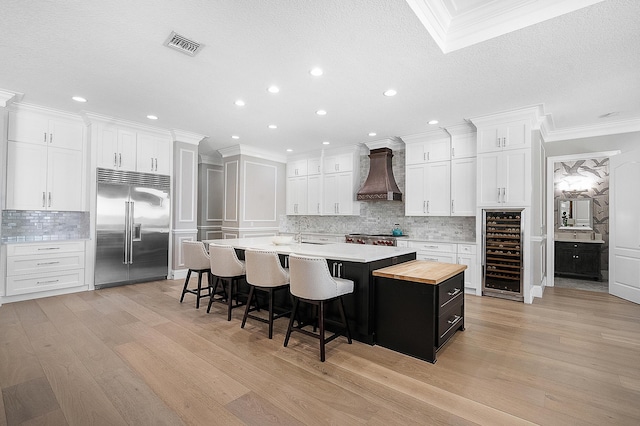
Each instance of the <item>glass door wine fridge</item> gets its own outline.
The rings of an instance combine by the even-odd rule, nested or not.
[[[523,230],[522,226],[523,216],[523,209],[516,209],[512,210],[483,210],[483,280],[482,291],[483,295],[504,298],[512,300],[523,301]]]

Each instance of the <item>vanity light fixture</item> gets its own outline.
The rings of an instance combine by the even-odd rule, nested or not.
[[[393,89],[389,89],[383,92],[383,94],[384,96],[391,97],[396,95],[397,93],[397,91]]]
[[[267,126],[269,127],[267,128],[272,129],[277,129],[277,125],[273,124],[271,124]]]
[[[151,120],[157,120],[158,118],[157,116],[153,115],[147,115],[147,118]]]
[[[73,100],[77,102],[83,103],[87,102],[87,99],[83,97],[79,96],[73,96],[72,99]]]
[[[245,106],[245,102],[243,100],[239,99],[234,102],[235,105],[240,107]]]
[[[317,110],[316,113],[318,115],[323,116],[327,114],[326,110]]]
[[[321,68],[317,67],[314,67],[316,68],[312,68],[309,72],[312,76],[318,77],[323,75],[323,71]]]
[[[439,123],[438,120],[431,120],[427,123],[430,125],[434,125]]]
[[[280,89],[277,86],[273,85],[267,89],[268,91],[269,92],[273,94],[279,93]]]

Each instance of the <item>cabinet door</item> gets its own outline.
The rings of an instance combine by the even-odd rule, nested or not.
[[[478,155],[477,160],[478,171],[477,190],[478,206],[500,206],[501,194],[499,176],[499,166],[501,157],[501,153],[488,153]]]
[[[307,181],[307,214],[312,215],[320,215],[322,212],[321,208],[322,204],[322,194],[321,179],[321,175],[317,174],[308,176]]]
[[[451,143],[450,138],[445,138],[427,142],[426,145],[426,162],[438,162],[452,159],[451,158]]]
[[[575,273],[575,265],[574,258],[575,254],[573,244],[571,243],[559,242],[555,242],[555,247],[554,264],[555,272],[560,273]]]
[[[45,115],[36,113],[19,111],[21,112],[11,111],[9,115],[9,127],[8,140],[38,144],[47,144],[49,140],[49,118]]]
[[[476,162],[476,158],[466,158],[462,159],[452,160],[451,165],[451,216],[475,216],[476,202],[476,181],[477,177]]]
[[[49,122],[50,146],[78,150],[82,150],[84,138],[85,128],[82,123],[58,119],[51,119]]]
[[[530,149],[523,149],[521,150],[511,150],[503,152],[500,166],[502,167],[502,183],[499,185],[502,189],[502,205],[511,206],[521,206],[530,204],[531,178]]]
[[[140,172],[151,173],[155,172],[157,157],[157,144],[153,135],[138,133],[136,139],[136,171]]]
[[[354,202],[353,183],[353,175],[350,171],[346,173],[340,173],[337,175],[338,191],[338,214],[343,215],[351,215],[353,211]]]
[[[310,175],[319,175],[322,171],[321,166],[321,162],[320,158],[316,158],[312,159],[308,159],[307,162],[307,174]]]
[[[47,209],[53,210],[72,211],[82,211],[82,152],[68,149],[50,147],[48,151],[47,196]]]
[[[306,214],[307,204],[307,187],[306,189],[307,182],[307,178],[304,176],[301,177],[287,178],[287,214],[291,215]]]
[[[405,149],[405,164],[409,165],[426,163],[426,148],[424,142],[420,142],[418,143],[410,143],[406,144]]]
[[[97,166],[103,168],[115,169],[118,168],[118,146],[117,129],[114,127],[109,127],[98,125],[97,134],[97,142],[96,146],[97,150]]]
[[[451,156],[452,160],[454,159],[476,157],[477,149],[477,133],[468,133],[470,134],[453,135],[451,141]]]
[[[427,164],[427,177],[425,185],[426,191],[425,195],[426,201],[426,214],[429,216],[450,216],[450,210],[451,190],[450,181],[451,174],[450,170],[451,166],[451,161],[444,161],[440,162]]]
[[[476,264],[476,255],[464,254],[459,254],[457,257],[457,263],[462,265],[466,265],[468,267],[464,272],[464,288],[475,289],[477,288],[477,283],[475,278],[476,274],[477,265]]]
[[[117,132],[117,168],[123,170],[136,171],[136,162],[137,142],[136,133],[132,131],[123,129],[118,129]]]
[[[155,137],[156,145],[155,170],[155,173],[166,175],[171,175],[171,151],[172,143],[169,138],[161,137]]]
[[[297,160],[287,163],[287,177],[292,177],[303,176],[307,175],[307,159],[303,160]]]
[[[425,185],[427,177],[426,172],[426,166],[422,164],[417,165],[407,165],[406,169],[405,208],[405,216],[424,216],[426,213],[426,199],[425,197],[426,189]]]
[[[518,149],[532,146],[531,145],[531,139],[529,127],[526,122],[506,123],[501,130],[501,135],[503,139],[503,149]]]
[[[498,126],[491,126],[489,127],[484,127],[478,128],[477,132],[478,142],[478,153],[502,151],[502,137],[501,128]]]
[[[339,154],[341,155],[336,155],[325,157],[324,162],[324,173],[337,173],[351,171],[353,170],[353,158],[352,154]]]
[[[339,211],[338,209],[339,197],[338,191],[339,189],[338,178],[337,174],[334,173],[323,176],[323,192],[322,211],[324,215],[337,215]]]
[[[7,156],[7,209],[24,210],[41,210],[46,208],[47,174],[47,146],[34,144],[9,141]]]

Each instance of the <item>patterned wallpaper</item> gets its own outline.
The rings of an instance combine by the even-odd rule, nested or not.
[[[601,264],[603,270],[608,270],[609,228],[609,158],[596,158],[569,162],[558,162],[554,164],[554,217],[555,229],[558,229],[558,198],[589,198],[593,200],[593,226],[596,232],[601,233],[603,240]]]

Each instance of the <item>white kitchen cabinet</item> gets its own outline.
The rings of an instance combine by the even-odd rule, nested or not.
[[[9,114],[9,130],[8,139],[13,141],[30,143],[77,150],[83,150],[85,135],[85,127],[82,121],[76,118],[66,117],[62,114],[48,113],[45,111],[35,111],[23,108],[18,110],[12,110]]]
[[[438,162],[452,159],[451,158],[451,139],[448,137],[444,137],[433,140],[407,143],[405,147],[406,163],[409,164],[418,164],[432,162]]]
[[[478,127],[477,131],[478,143],[478,153],[492,152],[496,152],[505,150],[527,148],[531,148],[531,129],[528,121],[514,121],[516,122],[503,123],[496,125],[482,127]]]
[[[359,204],[354,199],[354,174],[351,172],[345,172],[343,173],[335,173],[325,174],[323,178],[323,196],[322,209],[324,215],[359,215]]]
[[[478,268],[476,245],[474,244],[457,244],[457,264],[467,265],[467,268],[464,272],[464,280],[465,288],[476,293],[479,286],[477,274]]]
[[[319,173],[314,175],[309,175],[307,178],[307,215],[322,215],[322,177]]]
[[[409,241],[409,247],[416,249],[416,259],[421,260],[427,260],[436,262],[451,263],[456,264],[456,243],[445,243],[425,241]]]
[[[406,166],[405,215],[410,216],[449,216],[451,213],[450,208],[451,192],[451,161],[442,161],[440,162]]]
[[[6,201],[7,209],[25,210],[83,211],[82,182],[83,152],[75,150],[55,147],[48,145],[9,141],[7,153],[8,158],[7,167],[7,197]]]
[[[291,177],[287,179],[286,209],[286,214],[291,215],[302,215],[307,214],[307,176],[300,176],[298,177]]]
[[[457,159],[468,158],[476,157],[477,151],[477,133],[472,133],[456,134],[451,136],[451,160]]]
[[[322,162],[320,158],[312,158],[307,160],[307,173],[309,176],[316,175],[320,175],[322,172]]]
[[[170,175],[170,152],[171,142],[168,138],[158,135],[137,132],[136,139],[136,171],[141,172],[162,174],[165,175]]]
[[[329,155],[324,158],[323,164],[323,172],[326,174],[335,173],[350,172],[354,170],[354,158],[352,153],[345,153],[339,154]]]
[[[307,176],[307,159],[303,159],[299,160],[292,161],[287,163],[287,177]]]
[[[502,152],[487,153],[478,155],[478,181],[477,186],[479,207],[492,207],[525,206],[530,205],[531,184],[531,156],[530,149],[523,149],[519,150],[506,150]]]
[[[84,286],[85,244],[81,241],[72,241],[68,242],[37,243],[23,244],[12,244],[7,246],[6,296],[12,296]]]
[[[451,216],[475,216],[476,204],[476,189],[477,169],[475,156],[468,158],[456,159],[451,161]]]
[[[128,129],[119,128],[111,125],[104,125],[98,124],[98,133],[97,150],[98,154],[97,163],[98,167],[120,170],[136,171],[136,153],[137,149],[136,136],[136,132]]]

